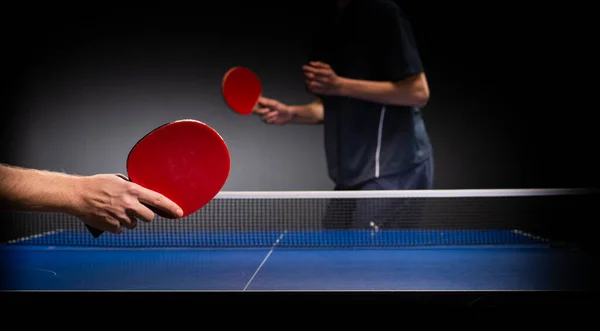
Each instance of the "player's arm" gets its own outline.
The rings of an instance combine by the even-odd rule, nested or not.
[[[397,81],[369,81],[345,78],[341,77],[339,92],[340,96],[350,97],[384,104],[397,105],[412,106],[421,108],[426,106],[429,99],[429,87],[425,73],[419,73]]]
[[[429,102],[430,92],[428,82],[409,20],[397,5],[381,3],[377,9],[377,19],[380,23],[380,35],[376,37],[381,43],[380,56],[377,64],[382,73],[383,81],[364,81],[345,78],[341,78],[339,93],[343,96],[351,97],[384,104],[412,106],[422,108]]]
[[[274,99],[264,97],[260,97],[256,107],[255,108],[254,113],[258,114],[265,123],[278,125],[289,124],[320,124],[324,117],[323,105],[321,100],[317,99],[310,103],[302,105],[288,105]]]
[[[69,210],[74,201],[75,188],[78,186],[78,177],[62,173],[33,169],[28,169],[19,167],[0,164],[0,206],[7,209],[20,210],[45,211],[61,212]]]
[[[323,121],[324,115],[323,105],[321,99],[317,98],[316,100],[308,104],[302,105],[292,105],[288,106],[290,112],[294,115],[290,123],[299,124],[319,124]]]
[[[381,9],[377,7],[378,35],[373,37],[380,41],[379,55],[371,65],[380,71],[382,79],[374,81],[354,79],[338,76],[335,72],[327,63],[317,62],[312,62],[303,67],[307,81],[308,89],[315,94],[328,94],[360,99],[383,104],[412,106],[422,108],[428,103],[430,95],[429,86],[409,21],[397,6],[387,5],[380,5]]]
[[[181,208],[172,201],[160,194],[149,190],[129,181],[123,175],[103,174],[88,176],[79,176],[42,170],[22,168],[0,164],[0,205],[3,209],[51,212],[64,212],[77,216],[85,223],[98,229],[115,233],[120,233],[123,226],[132,229],[137,225],[137,218],[147,222],[154,220],[154,212],[142,203],[162,209],[177,217],[182,215]]]

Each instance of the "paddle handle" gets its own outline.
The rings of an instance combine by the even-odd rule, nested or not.
[[[98,238],[99,236],[103,234],[104,231],[97,229],[86,224],[86,226],[89,231],[93,236],[94,238]]]

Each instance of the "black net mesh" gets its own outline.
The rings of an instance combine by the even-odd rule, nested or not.
[[[559,240],[580,240],[582,230],[578,226],[598,217],[590,209],[597,201],[597,195],[586,192],[573,194],[569,191],[523,191],[494,191],[485,195],[459,191],[432,191],[427,194],[404,192],[361,192],[359,196],[339,192],[273,192],[247,193],[223,192],[201,210],[185,218],[174,220],[157,217],[150,223],[140,222],[135,230],[126,230],[118,235],[107,233],[94,239],[79,219],[63,213],[2,212],[2,243],[13,245],[51,245],[127,247],[341,247],[501,244],[536,244]]]

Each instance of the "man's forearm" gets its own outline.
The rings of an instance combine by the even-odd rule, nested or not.
[[[73,203],[73,194],[78,182],[78,177],[62,173],[16,167],[0,164],[0,206],[4,208],[16,210],[49,211],[64,212],[69,211],[70,207]]]
[[[385,104],[409,106],[424,107],[428,101],[429,97],[429,89],[424,74],[419,74],[398,82],[387,82],[369,81],[344,78],[340,78],[341,80],[339,95],[374,102]]]
[[[290,106],[291,109],[295,117],[292,119],[292,123],[297,124],[319,124],[323,119],[323,104],[319,99],[313,102],[305,105],[294,105]]]

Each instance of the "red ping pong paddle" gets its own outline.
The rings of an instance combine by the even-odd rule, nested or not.
[[[204,123],[193,120],[178,120],[161,126],[151,131],[136,143],[129,153],[127,160],[127,172],[129,180],[143,187],[159,193],[170,199],[182,208],[184,217],[194,213],[212,200],[223,187],[228,177],[230,170],[230,156],[228,148],[222,137],[212,128]],[[146,205],[158,215],[168,218],[173,218],[173,216],[159,209]],[[103,231],[88,227],[95,238],[101,235]]]
[[[248,68],[238,66],[230,69],[225,73],[222,82],[222,93],[225,101],[232,110],[242,115],[247,115],[252,113],[262,93],[262,85],[257,75]]]

